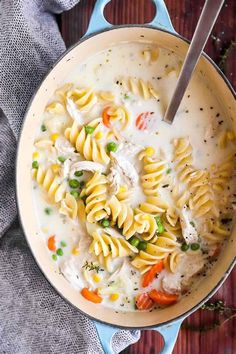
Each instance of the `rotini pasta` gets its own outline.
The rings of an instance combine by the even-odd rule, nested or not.
[[[94,128],[93,134],[87,134],[85,126],[79,127],[78,122],[74,121],[71,127],[67,128],[65,131],[65,136],[69,141],[83,157],[87,160],[105,164],[109,164],[110,158],[106,151],[104,146],[95,139],[95,134],[99,131],[99,127],[101,123],[101,119],[100,118],[92,120],[89,124],[90,127]]]
[[[189,200],[189,207],[193,212],[193,216],[197,218],[202,217],[210,213],[213,215],[218,216],[218,212],[215,206],[213,195],[209,181],[209,172],[201,170],[197,170],[191,174],[190,180],[188,184],[191,196]]]
[[[150,243],[148,243],[146,250],[147,251],[140,251],[139,253],[134,259],[131,263],[133,266],[139,270],[141,274],[143,274],[149,270],[152,265],[156,264],[159,260],[164,259],[175,250],[176,247],[178,247],[178,244],[171,234],[170,236],[168,233],[163,233],[163,234],[159,236],[154,244]]]
[[[65,113],[65,109],[62,103],[54,101],[55,102],[50,103],[46,108],[46,111],[52,114],[59,114],[57,115],[63,114]]]
[[[232,152],[227,154],[221,164],[212,166],[211,171],[211,176],[210,181],[212,185],[213,190],[219,193],[221,193],[222,192],[232,176],[235,166],[235,151]]]
[[[179,138],[181,139],[175,139],[174,142],[174,156],[175,168],[177,172],[178,177],[181,182],[187,183],[190,181],[191,175],[193,171],[192,162],[193,164],[192,151],[192,147],[188,139],[184,138]]]
[[[120,81],[122,85],[122,89],[126,91],[131,92],[135,95],[141,97],[145,100],[151,99],[152,98],[159,99],[159,94],[149,82],[145,82],[141,79],[138,79],[130,77],[128,78],[121,78]]]
[[[120,238],[113,237],[106,233],[107,232],[98,233],[100,232],[95,232],[93,233],[92,234],[93,240],[89,248],[89,252],[94,254],[98,257],[101,253],[104,257],[110,256],[109,255],[113,258],[120,257],[125,257],[133,254],[138,252],[137,248],[132,246],[129,242],[124,239],[120,237]]]
[[[59,211],[60,213],[65,215],[73,219],[75,219],[78,215],[78,205],[76,200],[71,194],[67,192],[65,197],[66,198],[62,199],[61,204]]]
[[[86,197],[85,204],[85,210],[87,217],[87,221],[91,223],[97,222],[109,216],[105,209],[107,196],[107,184],[108,182],[106,176],[102,175],[100,172],[96,172],[91,179],[87,182],[85,187],[81,193],[81,197]]]
[[[209,242],[217,243],[218,242],[222,242],[224,238],[229,237],[230,235],[230,230],[223,227],[218,220],[210,219],[207,223],[206,225],[207,231],[204,232],[200,235]]]
[[[184,254],[183,253],[180,249],[177,249],[174,251],[166,257],[164,261],[165,266],[165,270],[166,269],[171,272],[174,273],[177,271],[177,267],[180,261]]]
[[[137,209],[138,210],[142,212],[154,215],[158,215],[165,212],[168,208],[168,203],[161,198],[161,197],[157,195],[158,196],[148,196],[145,201],[146,202],[141,203]]]
[[[64,197],[66,192],[66,187],[65,183],[62,183],[60,177],[52,172],[51,168],[50,168],[43,170],[40,165],[37,169],[33,168],[32,172],[32,176],[41,187],[47,194],[49,198],[53,202],[57,203],[61,201]]]
[[[112,92],[108,91],[101,91],[97,94],[99,99],[103,102],[114,102],[115,98],[115,96]]]
[[[148,196],[156,196],[158,192],[159,187],[161,183],[164,179],[166,175],[167,165],[167,161],[157,159],[147,156],[151,154],[148,153],[148,148],[147,148],[139,154],[139,159],[143,161],[143,168],[144,172],[141,177],[141,182],[144,194]]]
[[[97,102],[97,98],[94,92],[93,88],[89,87],[90,88],[85,88],[79,89],[81,88],[76,88],[72,89],[67,92],[67,99],[71,99],[76,105],[79,110],[82,111],[87,111],[93,107],[96,103]]]
[[[118,106],[114,105],[109,107],[107,113],[109,116],[111,121],[116,121],[121,123],[121,129],[123,130],[127,128],[127,127],[130,122],[130,115],[127,109],[123,106]]]
[[[135,233],[142,233],[143,227],[135,218],[135,215],[133,210],[130,206],[123,202],[121,202],[114,196],[113,196],[106,202],[105,209],[107,213],[110,217],[113,224],[113,225],[117,225],[119,229],[122,229],[122,233],[125,237],[127,240],[132,237]]]

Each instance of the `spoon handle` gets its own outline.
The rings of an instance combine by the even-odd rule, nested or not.
[[[192,75],[194,69],[205,46],[207,40],[218,16],[224,2],[224,0],[206,0],[206,1],[193,36],[190,46],[184,61],[183,65],[174,93],[166,111],[165,115],[163,120],[171,125],[175,116]]]

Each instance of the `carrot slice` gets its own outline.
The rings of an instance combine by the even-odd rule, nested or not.
[[[56,251],[56,245],[55,236],[50,236],[48,239],[47,243],[48,247],[48,249],[52,251]]]
[[[140,294],[136,297],[135,302],[136,305],[139,310],[147,310],[152,308],[154,303],[153,302],[150,298],[148,294],[149,293],[143,293],[141,294]]]
[[[110,114],[109,116],[108,112],[110,108],[111,107],[107,107],[103,110],[102,114],[103,124],[107,127],[109,128],[110,126]]]
[[[101,303],[103,299],[99,295],[92,291],[91,291],[87,288],[83,288],[81,291],[82,296],[87,299],[87,300],[92,302],[95,303]]]
[[[140,114],[136,119],[136,123],[135,123],[137,128],[140,130],[145,130],[147,128],[147,124],[149,116],[150,116],[150,112],[144,112]]]
[[[160,305],[170,305],[175,303],[178,299],[178,295],[174,294],[170,294],[159,291],[158,291],[155,289],[154,289],[148,294],[151,299],[155,302]]]
[[[163,269],[164,268],[164,264],[163,261],[160,261],[160,262],[152,266],[150,270],[145,274],[143,278],[142,285],[143,287],[147,287],[153,280],[155,278],[156,274],[160,273]]]

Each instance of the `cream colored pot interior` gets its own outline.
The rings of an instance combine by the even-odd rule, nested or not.
[[[43,241],[40,237],[40,232],[34,212],[33,201],[31,189],[31,169],[33,145],[34,138],[45,106],[49,98],[67,76],[78,64],[97,52],[114,44],[124,41],[148,41],[156,43],[160,46],[174,51],[183,58],[189,45],[181,39],[167,33],[149,28],[135,27],[127,27],[115,29],[99,34],[84,41],[67,53],[44,80],[32,102],[27,113],[18,150],[17,171],[17,193],[20,216],[26,237],[36,260],[41,269],[55,289],[68,301],[83,312],[99,320],[115,325],[127,327],[142,327],[165,323],[189,311],[206,297],[226,275],[228,269],[232,263],[235,255],[236,233],[235,229],[227,245],[218,262],[215,266],[211,275],[203,280],[200,286],[193,290],[190,296],[184,297],[180,302],[173,306],[156,312],[146,313],[117,313],[111,309],[89,302],[82,297],[79,292],[73,289],[63,276],[58,273],[52,261]],[[232,113],[235,109],[235,100],[224,80],[207,59],[202,58],[197,68],[201,75],[205,77],[208,85],[213,88],[215,94],[219,99],[226,115],[232,120],[236,129],[236,123]]]

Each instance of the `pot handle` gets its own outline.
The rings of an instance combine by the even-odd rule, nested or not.
[[[104,16],[104,7],[112,0],[97,0],[94,7],[90,20],[87,31],[84,36],[92,35],[94,33],[108,29],[114,26],[106,20]],[[168,11],[165,4],[164,0],[152,0],[156,8],[156,12],[154,17],[152,21],[146,25],[148,25],[168,31],[174,33],[176,33],[171,22]]]
[[[151,330],[154,330],[160,333],[163,337],[164,341],[164,345],[163,349],[160,354],[172,354],[178,335],[180,328],[181,325],[184,319],[180,319],[168,325],[162,326],[164,327],[151,328]],[[116,354],[114,350],[112,349],[111,342],[113,335],[120,329],[113,327],[97,322],[94,322],[98,335],[100,341],[103,348],[105,354]]]

